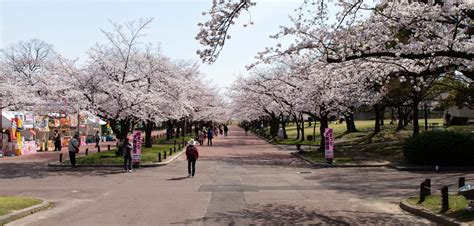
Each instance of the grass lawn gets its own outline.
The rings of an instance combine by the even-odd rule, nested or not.
[[[470,212],[465,209],[468,205],[468,201],[464,197],[460,195],[453,195],[449,194],[449,205],[450,209],[446,212],[441,214],[459,221],[465,222],[474,220],[474,213]],[[418,204],[419,197],[413,197],[408,199],[408,203],[417,206],[422,207],[432,212],[436,213],[440,213],[441,207],[441,196],[437,195],[433,195],[431,196],[427,196],[424,202],[420,204]]]
[[[359,132],[352,133],[346,134],[346,123],[338,124],[330,123],[328,128],[332,128],[336,142],[343,142],[346,140],[352,140],[355,138],[362,138],[371,135],[375,124],[374,120],[359,120],[355,122],[356,127]],[[293,145],[299,143],[308,145],[310,144],[319,145],[319,135],[320,137],[319,128],[320,124],[316,122],[316,129],[317,130],[313,131],[314,127],[314,122],[311,127],[307,121],[305,124],[305,140],[308,135],[315,135],[315,140],[311,141],[301,141],[296,139],[297,135],[297,130],[295,125],[290,124],[286,129],[288,139],[274,141],[275,144],[286,144]],[[399,138],[405,138],[411,135],[411,130],[412,126],[410,125],[403,130],[398,133],[395,132],[397,125],[395,124],[390,125],[390,120],[384,120],[384,126],[382,126],[382,136],[379,134],[378,136],[370,137],[370,141],[382,141],[399,140]],[[428,124],[433,123],[443,124],[443,119],[428,119]],[[420,129],[423,130],[425,125],[424,120],[419,120],[420,125]],[[470,128],[474,130],[474,126]],[[344,138],[342,140],[339,138]]]
[[[387,161],[393,164],[405,163],[402,149],[403,141],[412,135],[412,126],[408,125],[404,130],[396,131],[397,124],[390,125],[389,120],[386,120],[381,132],[377,134],[373,134],[374,120],[363,120],[355,122],[358,132],[346,133],[346,124],[330,124],[329,127],[333,128],[335,141],[335,149],[334,154],[336,158],[333,162],[342,164],[347,163],[357,164],[369,161],[373,162],[386,163]],[[290,124],[287,128],[287,133],[290,139],[280,140],[276,139],[271,143],[278,144],[294,145],[299,143],[305,145],[311,145],[311,148],[307,146],[303,146],[303,150],[307,151],[302,154],[317,163],[325,163],[324,153],[320,151],[315,151],[319,146],[320,141],[319,136],[319,122],[316,126],[316,139],[312,141],[307,140],[303,141],[296,139],[296,126]],[[471,131],[474,131],[474,125],[468,125],[464,126],[450,126],[446,130],[453,130],[474,135]],[[309,127],[308,123],[305,123],[305,136],[313,134],[313,127]],[[429,119],[427,123],[438,123],[438,125],[442,125],[443,119]],[[424,120],[420,120],[420,131],[424,132]],[[439,128],[444,130],[443,126]]]
[[[36,205],[40,204],[43,202],[41,200],[28,197],[5,196],[0,196],[0,216],[6,215],[15,210],[19,210],[30,207]]]
[[[183,139],[183,137],[166,141],[166,138],[161,138],[155,141],[155,142],[151,148],[146,148],[142,147],[142,151],[141,162],[146,163],[158,162],[158,153],[161,153],[163,162],[163,159],[165,150],[168,159],[170,148],[174,148],[174,140],[176,140],[177,144],[177,149],[179,144]],[[87,156],[81,156],[76,159],[76,163],[80,165],[81,164],[123,164],[123,156],[116,156],[115,153],[116,149],[111,149],[111,151],[102,152],[98,153],[91,154]],[[190,135],[184,137],[185,142],[191,139]],[[65,164],[69,164],[69,161],[65,161]],[[177,150],[176,154],[181,150]]]

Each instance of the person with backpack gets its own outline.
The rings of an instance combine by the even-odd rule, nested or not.
[[[80,135],[81,134],[77,133],[72,137],[74,138],[70,139],[68,146],[69,155],[71,166],[74,168],[76,168],[76,153],[79,153],[80,141],[79,142]]]
[[[197,147],[195,145],[199,142],[197,142],[193,139],[191,139],[188,143],[188,145],[186,149],[186,155],[188,162],[188,177],[194,177],[195,173],[195,168],[196,160],[198,159],[199,155]]]

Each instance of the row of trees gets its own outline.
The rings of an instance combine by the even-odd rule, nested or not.
[[[376,5],[372,2],[342,0],[333,3],[322,0],[305,0],[292,18],[293,26],[287,27],[282,26],[281,31],[269,37],[277,39],[285,37],[292,37],[295,43],[287,45],[278,44],[258,53],[256,62],[250,65],[250,77],[241,79],[233,85],[231,94],[235,111],[241,118],[249,120],[264,119],[270,122],[272,135],[276,135],[279,122],[283,126],[290,119],[298,121],[300,126],[307,115],[321,121],[321,135],[327,126],[328,116],[332,114],[343,114],[348,121],[347,128],[349,132],[356,130],[353,120],[354,111],[361,108],[372,107],[376,115],[375,133],[380,130],[381,119],[386,107],[394,107],[399,115],[399,129],[406,125],[409,115],[412,115],[413,134],[419,134],[418,114],[420,106],[427,105],[433,106],[448,97],[453,97],[457,104],[472,107],[472,84],[474,77],[474,3],[467,1],[451,1],[431,3],[423,2],[388,1]],[[203,61],[212,63],[216,60],[228,37],[229,29],[242,11],[249,11],[256,3],[251,0],[215,1],[209,13],[210,17],[206,23],[200,24],[201,30],[196,38],[205,46],[204,50],[198,52]],[[324,138],[320,144],[324,146]]]
[[[180,60],[172,60],[162,54],[159,47],[149,43],[143,43],[142,39],[152,19],[146,19],[122,24],[112,23],[113,31],[102,31],[108,42],[96,44],[88,50],[88,58],[85,64],[80,66],[56,52],[51,45],[36,39],[26,42],[20,42],[1,50],[1,85],[0,89],[1,109],[33,111],[39,114],[44,114],[53,112],[71,114],[81,111],[87,111],[109,122],[118,139],[124,139],[139,122],[146,130],[146,146],[151,146],[151,133],[157,122],[165,122],[169,129],[178,128],[177,136],[188,130],[193,121],[208,120],[227,120],[223,100],[218,97],[216,88],[205,83],[196,63]]]

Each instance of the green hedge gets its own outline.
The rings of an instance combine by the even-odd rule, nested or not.
[[[416,164],[427,165],[442,165],[459,166],[474,165],[474,137],[468,134],[463,134],[451,131],[431,131],[429,132],[425,132],[405,140],[403,147],[404,155],[408,162]]]

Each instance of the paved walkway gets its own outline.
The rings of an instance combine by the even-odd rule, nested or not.
[[[406,196],[416,195],[419,183],[426,178],[431,178],[433,187],[437,188],[444,184],[456,183],[458,176],[465,176],[469,182],[474,180],[474,174],[456,173],[419,173],[401,172],[385,168],[317,169],[311,168],[304,162],[254,136],[244,136],[244,131],[232,125],[228,137],[215,138],[213,147],[199,146],[201,156],[197,163],[197,175],[193,178],[187,178],[185,157],[181,156],[178,160],[167,166],[138,170],[131,173],[125,173],[119,169],[54,169],[41,167],[11,170],[12,175],[0,174],[1,194],[34,196],[53,201],[56,205],[52,209],[35,214],[14,222],[10,225],[199,225],[298,224],[335,224],[339,225],[360,224],[379,225],[430,224],[430,222],[399,210],[398,202]],[[0,173],[6,168],[0,161]]]

